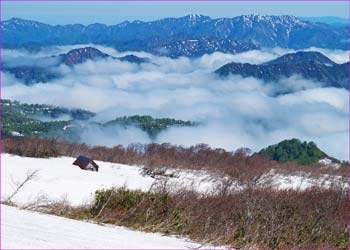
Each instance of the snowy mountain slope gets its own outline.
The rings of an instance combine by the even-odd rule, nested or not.
[[[230,40],[231,39],[219,39],[211,37],[209,38],[205,37],[201,37],[197,39],[182,39],[184,40],[173,39],[169,42],[160,43],[155,46],[149,45],[147,51],[155,55],[164,56],[168,56],[172,58],[177,58],[181,56],[190,57],[199,57],[205,54],[211,54],[218,51],[224,53],[235,54],[244,52],[252,50],[259,50],[260,46],[250,42]],[[149,44],[153,44],[150,41]]]
[[[117,249],[187,249],[200,247],[200,245],[189,241],[185,239],[180,239],[173,237],[167,237],[155,234],[133,231],[122,227],[108,226],[103,226],[91,223],[73,220],[55,216],[20,210],[13,207],[1,205],[2,217],[1,223],[2,233],[2,244],[1,249],[53,249],[57,248],[62,249],[106,249],[110,248]]]
[[[68,157],[53,158],[47,159],[22,157],[6,154],[1,154],[1,169],[2,201],[12,194],[16,187],[15,183],[20,183],[26,178],[27,174],[36,170],[38,171],[35,178],[26,184],[14,198],[13,201],[19,204],[24,204],[33,202],[40,197],[44,197],[50,200],[56,200],[65,199],[73,205],[79,205],[91,201],[96,190],[114,187],[126,187],[133,190],[137,189],[148,191],[156,180],[148,175],[143,176],[141,172],[141,167],[130,166],[126,165],[96,161],[100,167],[99,172],[82,171],[79,167],[72,165],[75,159]],[[204,172],[198,171],[184,171],[175,174],[175,177],[168,181],[169,187],[184,188],[193,188],[200,192],[210,191],[215,185],[215,180],[209,175]]]
[[[96,161],[100,167],[99,172],[82,171],[79,167],[72,165],[75,158],[65,157],[45,159],[37,158],[22,157],[6,154],[1,154],[1,182],[2,188],[1,199],[4,200],[14,192],[17,186],[25,180],[27,174],[37,170],[36,177],[32,180],[26,183],[22,189],[11,200],[20,206],[35,203],[44,203],[48,200],[51,201],[66,200],[72,205],[82,205],[91,202],[94,196],[95,191],[105,188],[120,187],[126,187],[126,189],[147,191],[152,187],[161,185],[166,178],[157,176],[154,178],[148,175],[143,175],[141,167],[112,163]],[[319,186],[327,189],[333,185],[340,185],[347,188],[346,180],[340,176],[329,176],[325,175],[318,178],[312,177],[306,173],[297,173],[293,175],[288,175],[272,170],[260,177],[258,184],[261,186],[270,185],[276,189],[287,189],[304,190],[313,186]],[[182,170],[174,170],[168,169],[163,173],[171,177],[167,178],[167,187],[169,191],[175,191],[182,188],[189,189],[202,193],[211,193],[224,184],[224,178],[212,175],[204,171]],[[230,188],[232,190],[241,190],[244,186],[234,182]]]

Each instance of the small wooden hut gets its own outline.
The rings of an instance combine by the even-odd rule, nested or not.
[[[99,167],[93,160],[87,157],[83,156],[80,155],[73,163],[73,165],[79,166],[82,170],[98,171]]]

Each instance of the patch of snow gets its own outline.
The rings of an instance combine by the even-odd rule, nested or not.
[[[311,177],[306,173],[301,172],[293,175],[287,175],[279,173],[272,169],[272,170],[265,174],[260,178],[259,185],[263,186],[266,185],[270,185],[274,188],[281,190],[286,190],[290,189],[303,191],[304,190],[313,187],[329,188],[335,185],[340,187],[347,188],[349,186],[346,180],[340,176],[323,175],[319,178]]]
[[[1,205],[2,215],[1,225],[2,233],[2,249],[52,249],[56,248],[63,249],[156,249],[192,249],[201,247],[201,245],[192,242],[186,239],[181,239],[173,237],[166,237],[159,234],[155,234],[133,231],[122,227],[97,225],[92,223],[68,219],[60,217],[21,210],[9,206]]]
[[[24,135],[18,132],[14,131],[12,131],[11,134],[13,136],[19,137],[23,137]]]
[[[70,124],[69,125],[65,125],[63,128],[63,129],[65,132],[68,128],[77,127],[76,125]]]
[[[336,163],[334,163],[331,159],[327,158],[322,158],[324,159],[319,160],[319,163],[328,167],[339,168],[340,166],[340,164]]]
[[[333,65],[329,63],[325,63],[324,65],[328,67],[332,67]]]

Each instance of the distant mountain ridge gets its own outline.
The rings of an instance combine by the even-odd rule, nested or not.
[[[300,51],[298,52],[284,55],[274,60],[258,65],[246,63],[229,63],[219,68],[219,69],[214,72],[221,76],[227,76],[231,74],[236,75],[240,75],[244,77],[252,77],[262,79],[267,82],[277,81],[284,77],[290,77],[293,75],[301,75],[303,78],[313,80],[324,83],[326,87],[329,86],[345,88],[349,88],[348,84],[349,74],[349,62],[342,64],[338,64],[329,59],[329,58],[318,52],[308,52]]]
[[[116,25],[93,24],[85,26],[80,24],[64,25],[58,25],[54,26],[38,22],[15,18],[2,22],[3,40],[4,47],[17,47],[26,46],[30,47],[54,45],[63,45],[83,43],[92,43],[112,46],[120,50],[137,50],[152,51],[175,44],[182,41],[208,39],[216,40],[227,39],[232,41],[250,44],[254,50],[254,45],[262,47],[278,47],[300,49],[312,47],[319,47],[333,49],[348,49],[347,29],[343,27],[339,28],[326,24],[303,21],[293,16],[272,16],[251,14],[228,18],[211,19],[210,17],[201,15],[189,15],[178,18],[166,18],[149,22],[135,21],[131,22],[127,21]],[[220,51],[224,49],[218,47],[213,51]]]
[[[90,59],[105,58],[110,57],[110,55],[106,54],[95,48],[91,47],[84,47],[86,48],[81,48],[70,50],[68,53],[59,55],[60,58],[61,56],[61,62],[69,66],[71,66],[85,62],[85,61]]]
[[[45,83],[57,78],[60,78],[61,76],[54,68],[62,64],[64,64],[70,67],[86,62],[88,60],[93,60],[104,59],[108,58],[125,62],[135,63],[137,64],[150,62],[148,58],[138,57],[132,54],[117,58],[110,55],[104,53],[97,49],[93,47],[85,47],[83,48],[73,49],[66,53],[57,56],[53,56],[43,59],[57,59],[55,64],[47,65],[30,65],[14,66],[8,65],[5,60],[2,68],[5,72],[9,72],[13,74],[16,78],[21,79],[27,84],[33,84],[39,82]]]
[[[83,63],[88,60],[104,59],[105,58],[116,59],[121,61],[133,63],[137,63],[137,64],[149,62],[149,58],[138,57],[132,54],[121,57],[114,57],[108,54],[104,53],[99,50],[95,48],[90,46],[91,47],[87,47],[75,49],[70,50],[68,53],[59,55],[61,59],[59,63],[63,63],[69,66],[73,66],[74,65]]]
[[[161,56],[168,56],[174,58],[182,56],[191,57],[199,57],[205,54],[211,54],[218,51],[223,53],[227,53],[234,54],[252,50],[259,50],[261,46],[248,42],[231,40],[229,39],[205,38],[203,37],[201,38],[195,39],[175,40],[174,42],[166,43],[157,47],[150,47],[147,51],[153,54]]]

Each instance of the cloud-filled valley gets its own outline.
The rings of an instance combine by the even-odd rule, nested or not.
[[[76,45],[48,48],[37,52],[3,49],[4,62],[13,65],[49,64],[50,56],[65,53],[74,48],[92,46],[114,57],[122,57],[130,54],[151,59],[149,63],[136,64],[107,58],[94,61],[90,60],[72,67],[62,64],[51,69],[63,76],[45,83],[26,85],[10,73],[2,71],[2,98],[16,100],[25,103],[33,103],[48,104],[72,108],[79,108],[96,112],[93,122],[105,122],[122,116],[139,115],[150,115],[154,117],[165,117],[200,122],[196,127],[174,127],[161,132],[154,141],[158,143],[168,142],[188,146],[200,143],[206,143],[212,146],[233,150],[242,147],[248,147],[254,151],[288,138],[296,138],[315,141],[325,152],[340,159],[348,159],[348,135],[349,95],[346,89],[330,87],[323,87],[323,84],[297,75],[274,82],[268,82],[250,77],[244,78],[235,74],[223,79],[212,72],[230,62],[259,64],[296,51],[280,48],[255,50],[232,55],[218,52],[192,59],[184,57],[173,59],[166,57],[160,57],[144,52],[119,52],[112,48],[95,45]],[[99,127],[86,123],[87,128],[84,132],[81,141],[89,144],[110,146],[121,144],[153,142],[145,132],[135,127],[124,128],[116,126],[103,129]],[[319,51],[338,64],[348,62],[348,51],[311,48],[305,51]]]

